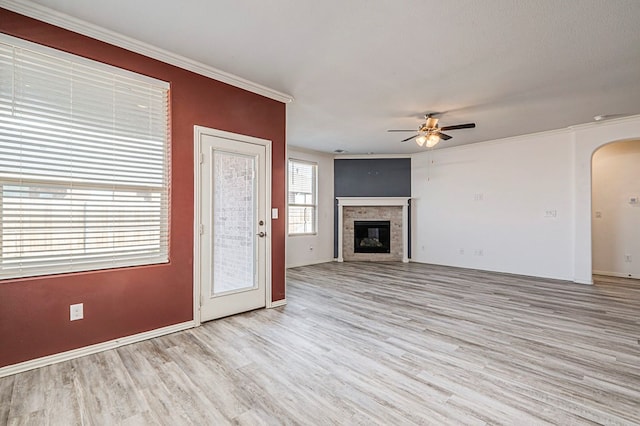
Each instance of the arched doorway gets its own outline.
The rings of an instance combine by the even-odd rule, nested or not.
[[[593,274],[620,277],[640,278],[640,166],[640,140],[629,140],[603,145],[595,151],[592,157],[592,212],[591,216],[592,232],[592,264]]]

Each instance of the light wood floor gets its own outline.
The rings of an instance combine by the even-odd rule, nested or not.
[[[409,424],[640,424],[640,281],[601,278],[595,286],[417,264],[331,263],[288,270],[288,306],[270,310],[260,310],[212,322],[198,328],[0,379],[0,424],[110,425],[115,424],[219,425],[230,424],[366,424],[398,425]]]

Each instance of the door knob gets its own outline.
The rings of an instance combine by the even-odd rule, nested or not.
[[[262,231],[257,234],[255,234],[262,238],[266,236],[266,233]]]

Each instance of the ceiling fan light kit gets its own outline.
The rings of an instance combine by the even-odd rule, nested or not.
[[[438,134],[433,133],[429,135],[426,142],[426,146],[429,148],[434,147],[440,140],[440,136],[439,138]]]

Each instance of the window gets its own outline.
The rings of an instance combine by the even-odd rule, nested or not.
[[[288,169],[288,231],[290,235],[301,234],[308,234],[316,232],[317,202],[317,165],[313,163],[290,159]]]
[[[168,262],[168,190],[169,174],[168,107],[168,83],[157,80],[0,34],[0,279]]]

